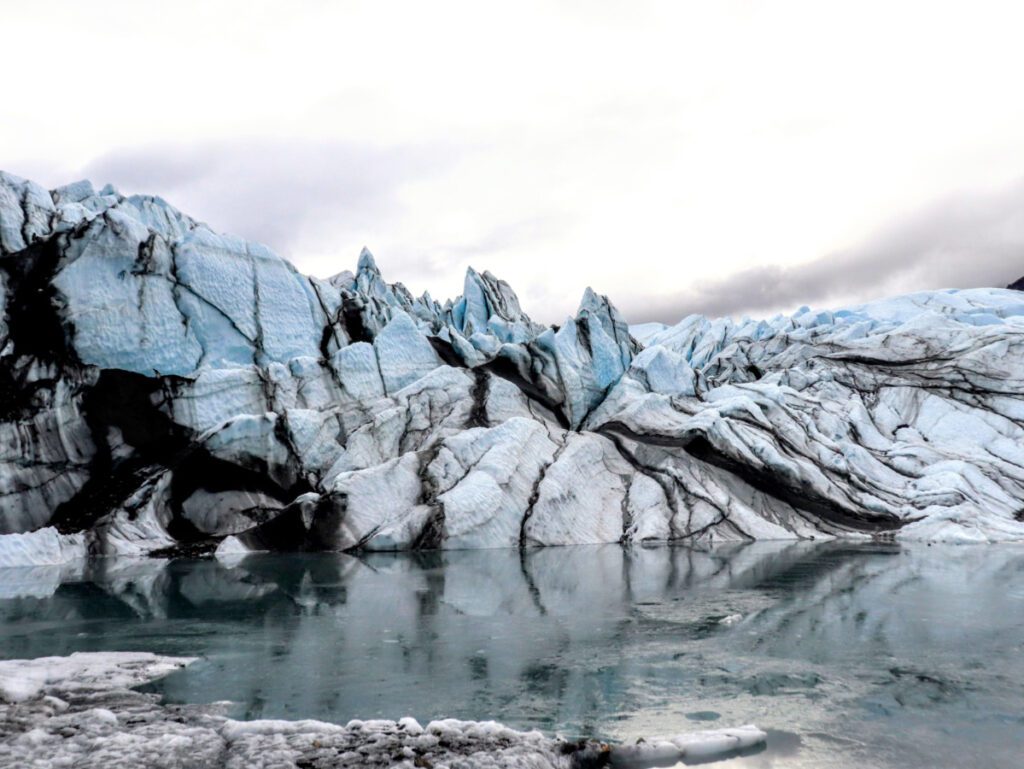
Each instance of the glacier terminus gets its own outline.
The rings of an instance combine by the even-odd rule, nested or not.
[[[766,539],[879,538],[959,542],[1024,541],[1024,292],[998,288],[922,292],[833,311],[802,310],[764,320],[687,317],[675,325],[630,326],[607,297],[587,289],[575,317],[548,327],[532,321],[507,283],[470,268],[460,297],[443,303],[385,281],[368,250],[360,255],[357,269],[325,280],[306,276],[264,246],[215,232],[154,196],[127,196],[83,181],[49,191],[10,174],[0,176],[0,565],[61,563],[88,555],[489,548],[650,541],[702,543]]]

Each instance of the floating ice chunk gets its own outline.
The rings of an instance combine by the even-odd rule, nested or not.
[[[0,699],[10,702],[18,702],[32,698],[52,688],[61,691],[130,687],[163,676],[192,662],[193,658],[166,657],[144,652],[77,652],[65,657],[44,657],[27,660],[12,660],[0,661]]]
[[[221,562],[233,565],[236,562],[253,551],[236,537],[232,535],[224,538],[215,550],[215,557]]]
[[[61,535],[52,527],[47,527],[33,532],[0,535],[0,567],[14,567],[66,564],[86,557],[85,538],[83,534]]]
[[[611,766],[637,768],[641,767],[662,766],[671,761],[706,761],[718,758],[726,758],[730,754],[756,747],[764,743],[767,737],[766,733],[751,724],[742,727],[686,733],[669,737],[654,737],[632,744],[613,747],[611,753]]]

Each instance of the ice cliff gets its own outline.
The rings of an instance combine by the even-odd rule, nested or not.
[[[0,172],[0,563],[60,563],[83,553],[165,554],[237,550],[461,548],[659,540],[690,541],[875,536],[969,541],[1024,540],[1024,293],[1006,289],[925,292],[832,312],[803,310],[767,320],[684,318],[678,325],[630,327],[606,297],[587,290],[575,317],[549,328],[530,320],[505,282],[469,269],[461,297],[443,304],[384,280],[368,251],[356,269],[325,280],[304,276],[265,247],[213,231],[155,197],[123,195],[82,182],[52,190]]]

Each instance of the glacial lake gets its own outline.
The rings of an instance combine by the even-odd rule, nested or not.
[[[758,543],[704,548],[612,546],[352,556],[336,554],[249,555],[240,560],[100,560],[78,568],[0,569],[0,658],[17,658],[105,650],[140,650],[203,658],[151,687],[173,702],[232,701],[235,718],[314,718],[342,723],[355,717],[497,719],[511,726],[611,740],[754,722],[771,735],[764,752],[716,764],[722,767],[1024,767],[1024,548],[1009,546],[943,546],[829,543]]]

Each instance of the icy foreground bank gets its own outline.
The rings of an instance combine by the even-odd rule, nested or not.
[[[690,316],[671,328],[647,324],[634,335],[607,298],[587,290],[576,316],[556,328],[531,322],[507,283],[469,270],[461,297],[443,304],[384,281],[367,251],[356,270],[325,280],[306,277],[264,247],[214,232],[154,197],[126,196],[82,182],[51,191],[0,173],[0,536],[0,563],[60,563],[84,554],[333,549],[462,548],[655,540],[695,541],[854,536],[980,541],[1024,539],[1024,292],[991,289],[927,292],[833,312],[806,311],[758,322]]]
[[[435,721],[422,728],[413,718],[391,721],[353,721],[344,726],[315,721],[233,721],[218,714],[218,706],[175,706],[159,704],[157,696],[134,691],[128,688],[159,677],[191,661],[142,653],[111,652],[0,662],[0,767],[75,767],[79,769],[186,769],[294,769],[315,767],[424,767],[523,768],[623,766],[641,767],[685,760],[703,761],[762,746],[766,735],[753,726],[691,733],[612,747],[595,742],[569,743],[533,732],[517,732],[494,722]]]

